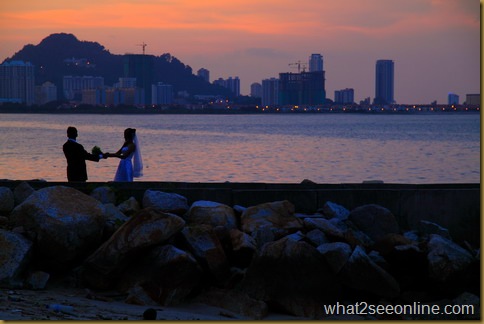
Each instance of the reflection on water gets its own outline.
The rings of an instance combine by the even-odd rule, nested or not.
[[[79,133],[78,141],[89,151],[96,145],[109,152],[117,151],[123,143],[123,130],[128,127],[138,128],[145,168],[141,181],[238,182],[298,183],[306,178],[319,183],[352,183],[377,179],[395,183],[480,183],[480,130],[479,115],[360,115],[349,114],[293,115],[114,115],[26,115],[0,114],[0,178],[21,179],[41,178],[50,181],[65,181],[66,163],[62,151],[67,125],[77,126]],[[98,162],[88,162],[89,181],[112,181],[119,160],[112,158]]]

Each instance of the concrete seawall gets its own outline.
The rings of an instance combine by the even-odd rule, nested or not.
[[[423,185],[370,183],[356,184],[318,184],[312,183],[290,184],[242,183],[197,183],[175,182],[135,182],[131,183],[105,182],[72,183],[62,182],[26,181],[36,190],[46,187],[60,185],[69,186],[89,194],[95,188],[101,186],[108,186],[114,189],[119,197],[126,199],[133,196],[141,203],[144,192],[148,189],[175,193],[185,196],[190,204],[198,200],[206,200],[219,202],[230,206],[239,205],[247,207],[262,203],[283,200],[289,200],[294,204],[298,213],[314,213],[328,201],[334,202],[350,210],[359,206],[370,204],[377,204],[387,208],[394,214],[403,230],[418,228],[419,220],[425,220],[434,222],[448,229],[454,240],[459,243],[466,241],[475,246],[480,245],[480,184],[427,184]],[[13,190],[22,181],[0,181],[0,187],[8,187]]]

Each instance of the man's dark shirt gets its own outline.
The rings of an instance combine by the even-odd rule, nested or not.
[[[63,151],[67,160],[67,175],[68,181],[85,181],[88,179],[87,175],[86,164],[86,160],[98,162],[100,157],[94,155],[87,152],[82,145],[71,139],[69,139],[63,146]]]

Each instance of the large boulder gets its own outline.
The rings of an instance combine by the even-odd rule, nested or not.
[[[32,243],[20,234],[10,232],[0,229],[0,287],[13,288],[22,280],[20,278],[31,259]]]
[[[352,250],[349,244],[342,242],[335,242],[331,243],[326,243],[318,246],[317,250],[323,255],[333,271],[336,275],[342,269],[352,254]]]
[[[439,282],[446,282],[457,274],[461,273],[469,267],[475,260],[469,252],[453,242],[437,234],[431,234],[427,244],[428,252],[427,257],[428,263],[429,277]]]
[[[250,234],[254,232],[259,228],[265,226],[270,226],[270,227],[283,230],[287,232],[294,232],[303,228],[302,221],[294,215],[295,207],[291,202],[285,200],[283,201],[279,201],[261,204],[247,208],[241,215],[241,225],[243,231]]]
[[[231,250],[227,253],[229,260],[231,264],[236,266],[242,268],[249,266],[251,260],[254,255],[257,251],[257,245],[253,237],[249,236],[248,234],[237,229],[231,229],[229,233],[231,246]]]
[[[138,202],[134,197],[130,197],[130,198],[125,201],[124,201],[117,206],[120,212],[121,212],[127,216],[131,216],[136,214],[137,213],[141,210],[141,208]]]
[[[35,190],[26,182],[24,181],[15,187],[13,193],[14,193],[15,205],[19,205],[20,204],[28,198],[31,194],[35,192]]]
[[[189,250],[193,254],[204,269],[210,276],[214,283],[219,285],[225,282],[229,276],[229,267],[226,255],[219,239],[213,228],[209,225],[193,225],[191,226],[186,226],[181,232],[183,238]]]
[[[348,217],[350,213],[351,212],[344,207],[335,203],[328,201],[324,204],[324,205],[319,211],[323,213],[326,218],[337,218],[341,220],[346,220]]]
[[[182,215],[186,213],[189,207],[188,205],[187,198],[178,194],[174,193],[169,193],[160,191],[152,190],[146,190],[143,196],[142,204],[143,208],[151,207],[155,207],[169,213],[173,213],[178,215]]]
[[[11,189],[7,187],[0,187],[0,214],[6,214],[10,213],[13,209],[15,204],[14,195]]]
[[[230,207],[224,204],[216,202],[199,200],[193,203],[184,217],[188,224],[205,224],[213,226],[223,226],[230,229],[233,229],[237,227],[237,222],[234,210]]]
[[[324,314],[324,304],[337,301],[340,297],[341,287],[331,269],[321,254],[311,245],[303,241],[298,241],[286,237],[276,241],[265,244],[259,254],[254,259],[247,271],[246,275],[241,284],[241,289],[254,299],[261,300],[285,312],[293,315],[314,318],[321,318]]]
[[[202,269],[191,254],[169,244],[155,247],[151,250],[136,263],[127,268],[122,278],[119,282],[118,288],[122,291],[132,291],[137,288],[143,290],[145,294],[158,304],[163,305],[175,305],[181,302],[195,290],[198,286],[202,277]]]
[[[91,252],[101,243],[103,230],[105,222],[103,205],[95,199],[73,188],[62,186],[55,186],[42,189],[35,192],[26,200],[14,209],[10,216],[10,220],[13,226],[23,226],[25,234],[35,245],[36,258],[41,268],[54,271],[68,267]]]
[[[386,271],[375,263],[365,252],[362,247],[357,246],[340,272],[341,280],[350,288],[360,291],[368,292],[380,297],[393,298],[397,297],[400,292],[400,288],[398,282]]]
[[[330,240],[335,241],[341,241],[346,242],[353,247],[360,245],[365,247],[369,247],[375,243],[364,233],[347,225],[345,221],[335,217],[330,219],[320,218],[304,218],[304,225],[307,229],[312,230],[317,229],[323,232],[325,236]]]
[[[166,241],[181,230],[186,222],[180,217],[176,215],[163,212],[156,208],[145,208],[125,222],[108,240],[86,259],[83,265],[82,277],[89,286],[100,288],[105,288],[110,287],[129,263],[136,259],[136,257],[151,247],[162,243]]]
[[[350,213],[348,219],[375,242],[383,238],[386,234],[395,233],[399,233],[399,226],[395,217],[388,209],[378,205],[372,204],[356,207]]]
[[[90,196],[96,199],[102,203],[105,204],[115,204],[116,202],[116,195],[113,189],[107,186],[102,186],[100,187],[94,188],[90,194]]]

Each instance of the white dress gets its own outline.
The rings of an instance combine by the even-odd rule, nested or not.
[[[134,154],[134,150],[129,156],[124,159],[120,159],[120,162],[117,169],[115,176],[114,181],[121,182],[132,182],[133,180],[133,165],[132,161]],[[128,147],[123,147],[121,150],[122,154],[128,150]]]

